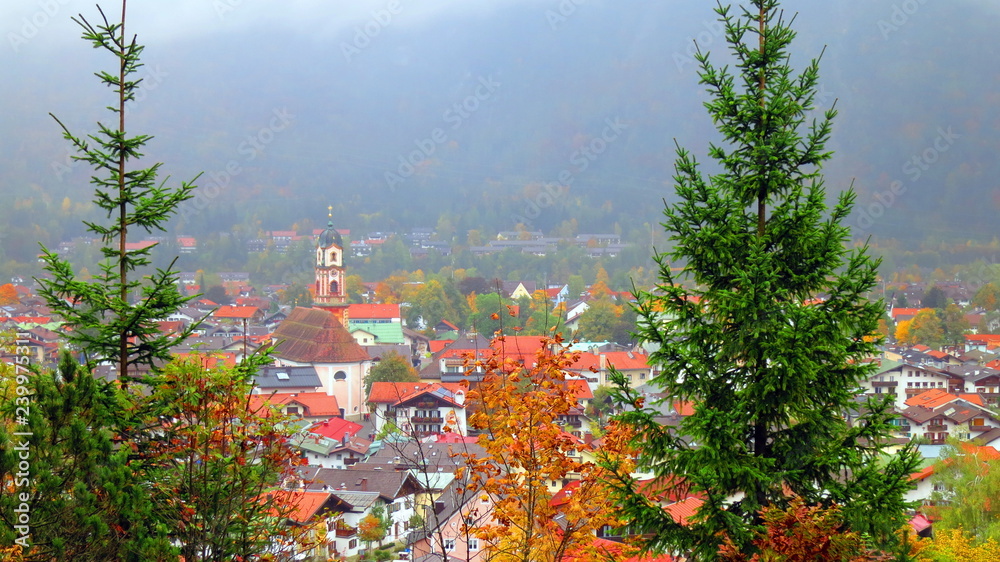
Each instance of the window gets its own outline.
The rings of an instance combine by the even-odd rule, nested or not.
[[[350,539],[348,544],[348,548],[351,549],[357,548],[358,539]]]
[[[470,538],[468,542],[468,550],[471,551],[478,551],[479,549],[479,543],[477,538]]]
[[[445,551],[451,551],[455,550],[455,539],[451,538],[453,539],[444,539],[444,547]]]
[[[286,414],[298,414],[300,409],[296,406],[288,406],[286,409]]]

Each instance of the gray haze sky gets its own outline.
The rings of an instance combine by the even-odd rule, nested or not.
[[[419,25],[427,20],[445,15],[487,15],[491,12],[513,4],[536,3],[541,11],[558,3],[544,0],[341,0],[333,2],[322,0],[275,1],[271,0],[132,0],[128,5],[128,27],[140,33],[140,40],[147,45],[166,42],[195,40],[208,34],[237,32],[245,28],[273,27],[278,34],[294,29],[303,34],[320,37],[342,33],[371,19],[376,12],[394,8],[393,25]],[[6,44],[1,59],[23,51],[59,49],[78,39],[79,32],[69,18],[81,13],[92,22],[96,19],[95,1],[91,0],[23,0],[0,3],[0,20]],[[120,2],[99,2],[111,20],[120,14]]]

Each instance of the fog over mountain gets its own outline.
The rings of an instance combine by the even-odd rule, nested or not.
[[[711,2],[631,0],[581,0],[274,2],[259,0],[132,1],[127,29],[145,43],[145,92],[131,110],[129,131],[155,135],[147,153],[178,181],[204,170],[202,196],[175,224],[178,231],[199,234],[254,217],[262,228],[284,228],[306,216],[320,222],[329,203],[343,226],[363,230],[436,226],[442,213],[452,214],[456,228],[504,229],[520,221],[543,231],[576,217],[584,231],[605,231],[658,221],[663,199],[672,199],[674,139],[707,163],[706,146],[715,136],[691,54],[695,38],[720,66],[728,61]],[[1000,202],[997,46],[992,38],[1000,23],[1000,8],[986,0],[842,0],[837,2],[789,1],[782,4],[799,34],[790,54],[798,69],[823,50],[819,106],[838,108],[826,177],[831,192],[853,184],[859,193],[854,234],[894,237],[904,241],[990,239],[998,233],[993,219]],[[0,7],[5,42],[0,57],[8,78],[0,82],[3,201],[34,199],[33,214],[68,197],[74,202],[90,199],[89,170],[67,161],[67,145],[49,111],[78,133],[91,132],[112,98],[92,74],[112,65],[107,55],[88,47],[69,18],[78,13],[96,19],[92,1],[48,0]],[[34,235],[14,232],[42,222],[25,213],[6,221],[5,245],[20,245]],[[105,5],[111,18],[121,7]]]

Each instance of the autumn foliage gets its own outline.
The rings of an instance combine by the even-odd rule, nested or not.
[[[19,303],[19,297],[16,289],[12,284],[9,283],[0,285],[0,306],[6,306]]]
[[[881,559],[870,554],[859,534],[843,530],[838,507],[826,508],[806,505],[802,498],[797,498],[784,510],[774,507],[765,508],[762,512],[765,528],[752,543],[760,550],[751,556],[740,552],[727,536],[719,552],[720,560],[727,562],[759,562],[773,560],[780,560],[788,562],[858,562]]]
[[[562,345],[561,338],[544,339],[530,367],[514,359],[515,350],[507,350],[508,339],[498,335],[492,347],[496,351],[489,359],[468,362],[467,369],[482,368],[486,374],[482,383],[468,395],[474,411],[469,420],[470,427],[480,432],[479,443],[485,450],[485,456],[466,455],[467,466],[459,469],[459,476],[468,480],[467,490],[474,495],[493,499],[494,507],[491,518],[470,531],[484,542],[489,558],[495,561],[559,561],[569,553],[580,559],[599,559],[599,555],[588,556],[596,531],[606,525],[617,527],[623,524],[610,502],[609,491],[603,481],[603,469],[584,457],[590,454],[590,446],[564,429],[562,418],[580,407],[575,394],[566,381],[564,372],[576,358]],[[629,439],[611,439],[612,445],[603,454],[628,456],[614,446],[624,447]],[[556,495],[565,482],[573,482],[562,494]]]
[[[948,530],[936,530],[933,540],[927,539],[919,542],[919,562],[941,562],[958,560],[964,562],[994,562],[1000,559],[1000,543],[990,538],[976,545],[973,537],[959,529],[952,529]]]

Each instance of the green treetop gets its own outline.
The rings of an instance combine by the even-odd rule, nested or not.
[[[83,38],[112,55],[117,64],[113,72],[99,72],[95,74],[116,93],[114,104],[107,106],[115,118],[115,125],[98,122],[98,132],[85,138],[75,136],[56,118],[66,137],[79,154],[73,157],[94,167],[95,205],[106,212],[109,224],[86,222],[87,229],[102,237],[104,261],[100,265],[100,272],[90,281],[80,280],[74,273],[70,263],[43,247],[43,260],[51,278],[41,280],[41,294],[64,319],[70,328],[63,335],[93,360],[114,362],[123,378],[131,365],[169,359],[169,347],[174,341],[159,332],[155,320],[167,317],[187,300],[178,292],[173,264],[142,279],[137,278],[138,271],[151,265],[150,248],[129,248],[129,234],[138,229],[148,232],[161,231],[180,203],[192,197],[194,186],[186,183],[175,189],[166,188],[157,178],[160,163],[144,168],[133,168],[134,162],[143,156],[142,148],[152,137],[145,135],[130,136],[126,131],[127,105],[134,100],[141,81],[133,77],[142,65],[138,60],[144,48],[125,32],[126,1],[122,0],[121,22],[111,23],[100,9],[101,22],[95,26],[82,16],[73,19],[83,30]]]
[[[773,0],[756,0],[738,16],[720,4],[717,9],[736,69],[715,66],[699,51],[700,78],[710,94],[706,107],[723,140],[710,146],[709,155],[715,162],[714,173],[706,174],[688,151],[678,146],[674,180],[680,201],[665,210],[665,226],[674,245],[672,252],[656,255],[660,281],[652,291],[639,293],[639,338],[659,347],[650,356],[660,374],[651,381],[675,400],[693,401],[694,413],[671,431],[653,422],[654,415],[618,376],[619,398],[639,409],[623,415],[638,431],[639,466],[660,478],[675,478],[706,499],[696,516],[685,527],[634,490],[634,482],[622,475],[619,499],[634,531],[647,537],[649,549],[689,553],[699,560],[716,560],[723,536],[744,552],[752,553],[754,534],[762,529],[761,509],[769,506],[786,509],[793,494],[812,506],[840,505],[846,529],[871,536],[879,546],[890,543],[905,520],[903,496],[914,461],[911,453],[879,462],[889,427],[888,402],[870,402],[863,420],[848,423],[860,381],[874,371],[864,360],[873,354],[881,304],[867,302],[866,295],[875,284],[877,263],[863,249],[847,251],[850,229],[842,224],[853,208],[855,193],[845,190],[828,209],[820,167],[832,154],[825,150],[835,110],[813,115],[819,60],[812,60],[799,75],[791,69],[788,48],[795,35]],[[674,264],[683,266],[680,274],[670,272]]]

